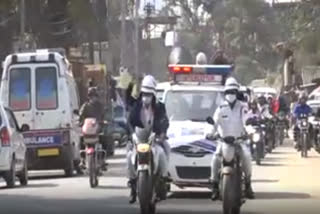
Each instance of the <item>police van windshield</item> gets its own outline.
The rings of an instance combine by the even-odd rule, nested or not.
[[[205,121],[208,116],[213,116],[214,112],[221,102],[223,98],[221,92],[213,91],[168,91],[165,101],[166,108],[169,119],[173,121],[180,121],[189,120],[194,121],[201,122]]]
[[[161,101],[163,97],[164,91],[165,90],[158,90],[157,89],[156,94],[157,99]]]

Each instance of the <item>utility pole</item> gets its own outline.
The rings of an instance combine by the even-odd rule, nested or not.
[[[135,72],[136,78],[139,82],[138,77],[139,79],[139,45],[140,29],[139,16],[139,12],[140,0],[136,0],[135,9],[135,42],[134,46],[135,52]]]
[[[127,1],[128,0],[121,0],[121,50],[120,63],[120,67],[124,67],[126,64],[126,60],[125,58],[126,54],[127,46],[126,23]]]
[[[25,44],[24,43],[25,26],[25,0],[20,0],[20,49],[24,49]]]
[[[23,36],[25,32],[25,0],[20,0],[20,32],[21,36]]]

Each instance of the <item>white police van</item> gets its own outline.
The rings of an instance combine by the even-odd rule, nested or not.
[[[19,123],[24,127],[28,127],[30,131],[24,132],[25,142],[27,146],[28,169],[35,170],[64,169],[67,176],[72,176],[75,164],[80,163],[80,131],[78,124],[79,99],[77,86],[72,73],[70,64],[64,56],[58,52],[47,50],[39,50],[35,52],[13,54],[6,57],[3,66],[2,83],[0,89],[1,98],[4,105],[12,109]]]
[[[163,101],[163,97],[166,89],[170,87],[171,83],[170,85],[170,82],[161,82],[157,84],[156,91],[156,95],[157,99],[161,102]]]
[[[211,173],[211,166],[212,155],[216,149],[216,144],[206,139],[206,135],[212,132],[213,127],[206,122],[206,118],[213,115],[216,109],[223,102],[223,83],[225,79],[232,71],[232,66],[228,65],[169,65],[169,69],[173,77],[173,82],[166,89],[163,96],[163,102],[165,103],[168,116],[170,121],[170,125],[167,133],[169,142],[171,149],[171,154],[169,168],[169,172],[173,180],[174,184],[181,188],[186,187],[209,187],[209,180]]]

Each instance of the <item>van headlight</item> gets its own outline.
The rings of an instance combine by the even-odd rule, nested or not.
[[[252,139],[254,143],[256,143],[260,141],[260,134],[259,133],[255,133],[252,135]]]

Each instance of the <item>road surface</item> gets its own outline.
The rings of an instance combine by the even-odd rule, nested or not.
[[[139,214],[138,204],[132,205],[128,205],[128,197],[129,191],[126,186],[124,150],[120,150],[110,162],[110,170],[100,180],[100,186],[96,189],[90,189],[87,177],[64,178],[60,172],[33,172],[29,186],[12,189],[6,189],[3,182],[0,191],[0,205],[1,213],[7,214],[30,213],[35,214],[58,213],[79,214],[83,213],[102,214],[108,213],[113,214]],[[301,159],[299,155],[287,141],[285,146],[278,148],[263,161],[263,166],[254,166],[253,186],[256,193],[256,200],[251,200],[246,202],[242,209],[242,213],[253,214],[299,214],[303,213],[314,214],[320,214],[320,155],[312,151],[308,159]],[[221,214],[221,202],[213,202],[209,200],[210,194],[208,191],[199,189],[191,189],[185,190],[173,189],[177,191],[165,202],[159,204],[157,213],[164,214]]]

